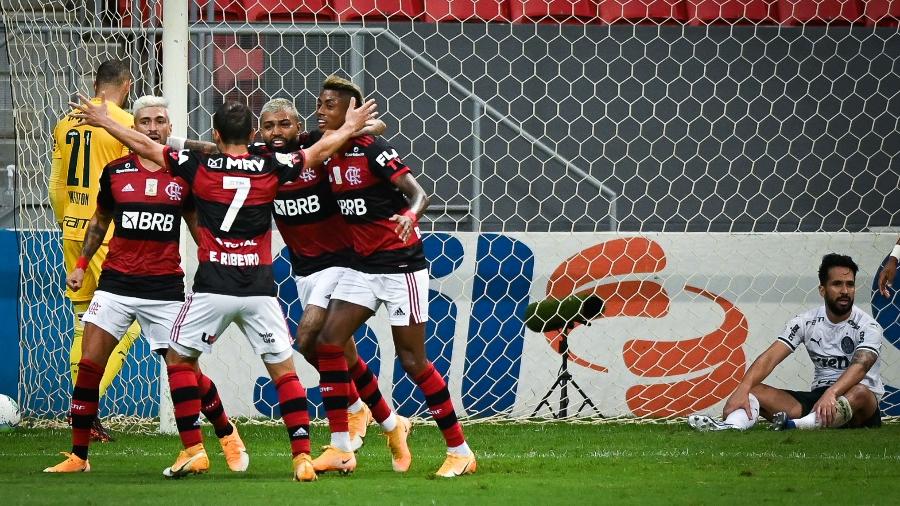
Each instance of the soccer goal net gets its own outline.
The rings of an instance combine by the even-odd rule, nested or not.
[[[162,1],[9,0],[3,3],[8,124],[4,148],[16,170],[15,231],[19,247],[19,399],[28,417],[60,420],[68,409],[70,320],[58,234],[46,197],[52,127],[76,92],[90,93],[93,71],[101,60],[114,56],[130,62],[135,83],[132,96],[161,92],[165,79],[186,74],[188,136],[210,140],[212,111],[225,100],[244,100],[255,111],[275,96],[293,100],[310,128],[321,83],[331,73],[349,77],[378,102],[389,131],[384,134],[433,199],[422,227],[431,278],[426,346],[430,359],[447,379],[458,410],[471,419],[516,419],[536,417],[661,419],[719,410],[754,358],[774,341],[791,317],[822,303],[816,271],[823,253],[849,253],[860,266],[855,303],[885,326],[880,367],[888,388],[881,407],[889,414],[900,413],[899,301],[874,294],[873,281],[900,228],[900,129],[900,35],[893,3],[846,0],[468,0],[464,1],[250,0],[188,1],[188,66],[162,60]],[[277,398],[265,370],[235,329],[201,363],[217,384],[229,414],[264,418],[277,416]],[[382,391],[403,415],[428,416],[423,398],[395,361],[388,320],[381,311],[355,334],[361,353],[378,375]],[[102,416],[158,417],[159,364],[141,341],[101,405]],[[775,387],[808,389],[813,369],[802,349],[783,363],[767,381]],[[278,290],[293,331],[302,313],[278,239]],[[315,411],[322,415],[315,371],[297,353],[296,361]],[[185,257],[189,273],[197,261],[192,251]]]

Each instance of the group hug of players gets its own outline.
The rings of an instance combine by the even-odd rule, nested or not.
[[[377,379],[357,354],[352,335],[383,303],[390,321],[396,353],[404,370],[417,384],[448,446],[446,459],[436,475],[453,477],[476,472],[476,460],[465,440],[445,382],[426,357],[424,344],[429,275],[417,223],[429,200],[395,150],[378,136],[384,129],[373,100],[365,101],[358,86],[334,76],[325,81],[316,105],[317,131],[304,133],[298,112],[289,100],[275,99],[264,105],[258,121],[262,143],[252,143],[254,119],[247,105],[227,101],[213,114],[213,144],[173,138],[165,99],[143,96],[133,104],[133,117],[121,109],[132,83],[126,65],[110,60],[98,68],[94,99],[82,98],[56,127],[51,200],[63,230],[68,292],[75,308],[80,350],[73,349],[74,386],[71,403],[72,449],[64,461],[44,472],[89,472],[88,450],[102,388],[111,380],[107,365],[119,362],[139,331],[165,360],[178,431],[184,448],[163,474],[170,478],[206,472],[210,467],[198,420],[201,412],[212,423],[231,471],[246,471],[250,459],[236,427],[226,416],[213,381],[200,370],[198,361],[230,324],[235,322],[264,363],[277,390],[280,411],[289,436],[295,480],[312,481],[326,471],[353,472],[366,427],[374,419],[386,434],[394,471],[406,472],[413,461],[407,443],[411,421],[395,413],[379,391]],[[311,458],[308,403],[295,369],[293,340],[278,302],[272,269],[271,224],[273,217],[290,252],[293,275],[305,311],[296,336],[301,353],[317,369],[332,440],[320,456]],[[198,267],[191,292],[185,297],[179,245],[182,218],[197,244]],[[95,195],[89,191],[89,162],[102,150],[119,151],[104,164]],[[75,204],[92,207],[89,220],[67,211]],[[64,194],[53,182],[62,178],[63,164],[69,162]]]

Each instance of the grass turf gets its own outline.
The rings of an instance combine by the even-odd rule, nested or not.
[[[582,425],[557,423],[541,424],[468,425],[464,430],[478,457],[478,474],[450,480],[431,477],[443,460],[444,445],[434,426],[416,426],[409,441],[414,457],[412,469],[405,476],[392,473],[387,449],[377,427],[371,427],[366,445],[358,452],[359,467],[353,476],[323,475],[316,483],[293,483],[286,435],[282,427],[245,426],[240,429],[252,459],[248,473],[229,473],[213,434],[204,433],[213,469],[205,475],[169,481],[160,474],[174,459],[180,447],[177,437],[115,433],[116,442],[92,445],[90,474],[46,475],[41,470],[62,460],[57,451],[69,449],[69,433],[61,430],[22,429],[0,434],[0,505],[19,504],[305,504],[715,504],[886,504],[898,500],[900,489],[900,424],[889,424],[880,429],[776,433],[759,428],[743,433],[695,433],[685,425],[648,425],[626,424]],[[324,427],[314,427],[314,445],[324,443]]]

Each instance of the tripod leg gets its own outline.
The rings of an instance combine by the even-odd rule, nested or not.
[[[531,416],[536,416],[538,412],[545,404],[549,410],[551,409],[551,414],[554,418],[558,418],[558,415],[553,413],[551,408],[550,407],[549,399],[557,387],[563,386],[563,376],[561,373],[557,378],[555,382],[546,393],[541,400],[533,412]]]
[[[584,400],[578,409],[577,414],[580,414],[584,407],[588,405],[592,407],[595,412],[599,417],[603,417],[599,410],[596,406],[574,379],[570,379],[571,383]]]

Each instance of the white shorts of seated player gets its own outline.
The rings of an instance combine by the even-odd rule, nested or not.
[[[202,353],[210,353],[213,345],[231,323],[235,323],[246,337],[253,351],[269,364],[276,364],[291,358],[293,351],[286,321],[280,306],[276,298],[267,296],[238,296],[208,293],[192,293],[187,296],[183,306],[172,328],[169,347],[184,357],[195,358]]]
[[[332,295],[333,299],[341,300],[369,308],[375,313],[382,303],[386,306],[390,324],[394,326],[405,326],[428,322],[428,300],[429,276],[426,269],[410,273],[372,274],[359,272],[353,269],[346,269]]]
[[[348,269],[344,267],[330,267],[306,276],[294,276],[293,278],[297,288],[298,296],[304,310],[310,305],[316,306],[326,310],[333,293],[341,278]]]
[[[92,323],[119,341],[136,319],[141,327],[142,334],[147,340],[152,351],[165,350],[169,347],[169,339],[172,326],[182,307],[182,301],[158,300],[125,296],[96,290],[89,306],[82,319],[86,323]]]

